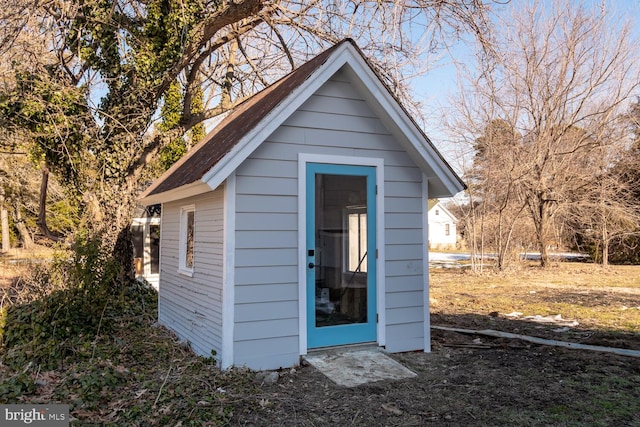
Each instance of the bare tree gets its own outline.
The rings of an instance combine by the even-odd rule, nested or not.
[[[497,148],[504,150],[500,163],[493,164],[493,170],[514,187],[508,198],[524,203],[533,224],[543,267],[549,264],[548,248],[551,242],[554,222],[559,214],[578,202],[585,189],[596,177],[596,171],[589,167],[601,154],[601,144],[612,146],[610,140],[600,138],[627,106],[639,83],[637,43],[634,39],[630,24],[603,7],[590,9],[569,0],[550,3],[537,1],[513,3],[509,14],[497,25],[491,56],[480,51],[477,63],[464,69],[466,81],[459,105],[459,120],[454,123],[469,144],[482,134],[489,123],[499,119],[522,136],[511,145]],[[513,162],[504,162],[511,155]]]
[[[620,117],[613,127],[598,136],[602,142],[598,148],[598,155],[594,156],[588,167],[594,171],[594,178],[583,187],[583,191],[565,215],[582,241],[591,247],[595,260],[605,266],[609,264],[610,249],[612,245],[640,235],[640,207],[637,197],[640,193],[640,182],[637,178],[638,163],[637,154],[633,144],[629,144],[632,136],[627,125],[628,117]]]
[[[164,147],[204,121],[216,118],[329,45],[346,37],[353,37],[374,61],[374,65],[398,96],[405,96],[411,76],[420,74],[446,40],[462,32],[470,32],[484,41],[488,33],[487,4],[481,0],[428,0],[326,1],[251,0],[187,2],[117,0],[110,2],[63,0],[46,1],[17,0],[0,12],[0,53],[11,78],[4,80],[3,92],[10,94],[12,102],[2,125],[28,127],[45,153],[47,169],[84,195],[87,214],[107,225],[107,232],[128,226],[135,197],[147,166]],[[161,132],[152,131],[166,92],[177,80],[183,92],[180,116],[173,127]],[[204,91],[207,101],[204,109],[194,109],[193,98]],[[24,78],[12,81],[17,72]]]
[[[501,120],[495,120],[488,123],[483,135],[476,140],[475,148],[476,152],[473,170],[480,190],[482,210],[485,218],[486,228],[491,231],[485,234],[490,236],[489,246],[496,254],[496,262],[498,270],[506,267],[513,237],[515,226],[526,206],[518,195],[518,187],[525,175],[517,153],[522,136],[507,123]]]

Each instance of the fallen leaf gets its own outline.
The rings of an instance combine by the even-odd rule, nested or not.
[[[395,403],[384,403],[381,405],[384,410],[398,416],[403,414],[403,411],[396,407]]]

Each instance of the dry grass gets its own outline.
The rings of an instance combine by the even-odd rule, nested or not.
[[[50,248],[42,246],[36,246],[28,251],[18,248],[13,248],[3,253],[0,253],[0,310],[8,305],[22,303],[28,303],[53,291],[50,285],[44,285],[41,280],[47,264],[52,260],[55,255],[55,251]]]
[[[0,252],[0,288],[10,285],[19,276],[28,273],[30,266],[36,265],[52,258],[54,253],[53,249],[43,246],[36,246],[29,251],[19,248],[12,248],[5,252]]]
[[[502,316],[519,311],[524,316],[544,316],[560,314],[563,318],[579,321],[579,327],[595,330],[640,333],[640,266],[612,266],[606,269],[591,264],[573,263],[561,263],[547,269],[531,266],[506,273],[493,273],[478,275],[467,271],[440,269],[431,269],[431,300],[433,313],[448,316],[497,314]]]

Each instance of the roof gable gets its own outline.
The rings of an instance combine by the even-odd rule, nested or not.
[[[217,188],[255,149],[329,79],[343,67],[348,70],[353,81],[366,96],[367,100],[374,110],[395,135],[401,137],[404,146],[428,177],[430,196],[450,196],[465,188],[464,184],[373,70],[353,40],[346,39],[323,52],[278,81],[234,108],[207,136],[152,184],[140,197],[144,204],[165,202],[190,196]]]
[[[458,221],[457,217],[450,212],[444,205],[443,203],[436,199],[429,199],[428,206],[428,210],[430,214],[434,209],[434,208],[439,210],[443,212],[445,216],[449,217],[451,222],[455,223],[459,222]],[[432,200],[435,200],[435,203],[432,203]]]

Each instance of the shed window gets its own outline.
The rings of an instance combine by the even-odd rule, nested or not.
[[[189,275],[193,275],[194,263],[194,252],[195,230],[195,206],[193,205],[181,207],[180,222],[180,254],[179,268],[180,272]]]
[[[450,235],[450,224],[446,223],[448,224],[445,224],[445,235],[448,236]]]

